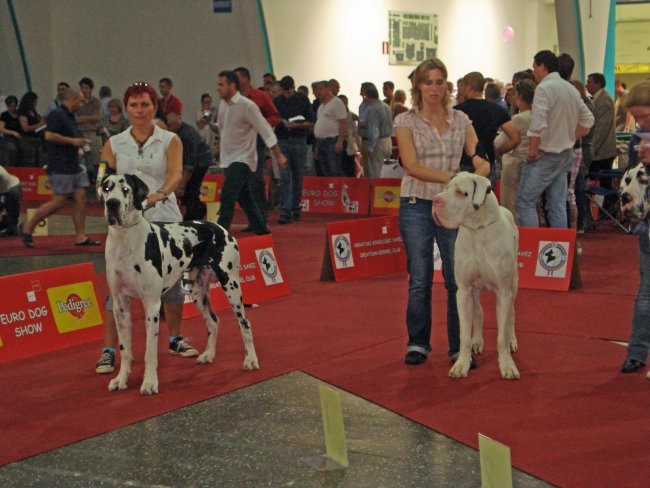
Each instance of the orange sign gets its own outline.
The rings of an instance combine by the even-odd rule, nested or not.
[[[371,215],[398,215],[399,211],[401,186],[401,178],[379,178],[372,180],[372,191],[371,189],[372,198]]]
[[[3,291],[3,299],[0,305],[0,363],[32,356],[70,346],[97,340],[102,337],[102,308],[97,300],[94,271],[91,262],[29,273],[8,276],[0,278],[0,287]]]

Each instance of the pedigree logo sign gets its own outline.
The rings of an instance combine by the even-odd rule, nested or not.
[[[3,293],[0,303],[0,363],[2,363],[97,340],[102,337],[102,303],[97,302],[95,276],[92,263],[82,263],[73,265],[8,276],[0,277],[0,289]]]
[[[49,179],[49,175],[39,175],[38,178],[37,193],[40,195],[52,195]]]
[[[66,333],[94,326],[101,322],[101,313],[98,306],[92,282],[87,281],[57,287],[49,288],[47,293],[56,326],[59,333]]]

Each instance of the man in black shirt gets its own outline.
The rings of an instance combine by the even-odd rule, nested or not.
[[[83,104],[80,93],[70,88],[62,97],[61,105],[47,116],[47,124],[44,135],[46,143],[47,157],[47,169],[50,187],[53,193],[52,199],[39,207],[29,221],[23,224],[22,231],[23,244],[28,247],[34,247],[31,233],[38,222],[61,209],[71,195],[74,203],[73,218],[75,229],[77,246],[96,246],[101,244],[87,237],[85,233],[85,223],[86,189],[90,184],[86,169],[79,161],[79,150],[90,142],[81,137],[75,118],[75,113]]]
[[[498,105],[482,98],[485,80],[482,74],[478,72],[471,72],[464,76],[462,83],[465,101],[453,107],[466,113],[472,122],[480,144],[485,152],[490,163],[490,179],[494,187],[496,180],[495,162],[496,158],[494,144],[494,139],[501,128],[510,140],[499,149],[503,153],[508,152],[516,147],[521,141],[521,137],[508,112]],[[473,166],[469,160],[469,155],[463,155],[461,162],[461,169],[470,171]]]
[[[182,202],[185,208],[184,220],[204,220],[207,214],[206,205],[200,201],[200,190],[203,179],[208,168],[214,162],[210,147],[194,127],[182,121],[177,114],[172,113],[167,116],[167,125],[169,130],[176,133],[180,138],[183,148],[183,177],[176,191],[176,196],[182,198]]]
[[[302,187],[305,170],[307,147],[307,137],[315,122],[315,118],[312,106],[307,97],[301,93],[295,91],[295,86],[293,78],[285,75],[279,82],[284,94],[275,97],[274,103],[282,119],[281,123],[275,127],[275,131],[281,151],[287,159],[287,165],[280,169],[280,180],[281,214],[279,224],[285,224],[300,220],[301,210],[300,204],[302,195]]]

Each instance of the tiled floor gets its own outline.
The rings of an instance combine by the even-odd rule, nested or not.
[[[308,462],[311,458],[323,456],[325,451],[318,387],[319,380],[300,372],[294,372],[244,389],[175,411],[0,468],[0,485],[4,487],[290,487],[376,487],[481,487],[479,453],[472,449],[354,395],[338,390],[341,399],[350,464],[347,469],[320,471]],[[513,470],[513,485],[518,487],[542,488],[550,485],[519,471]]]

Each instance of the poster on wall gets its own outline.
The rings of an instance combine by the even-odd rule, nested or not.
[[[438,41],[438,34],[437,15],[394,11],[389,11],[389,65],[416,65],[427,59],[436,57]]]

